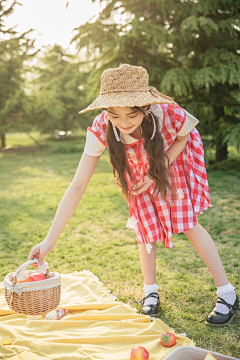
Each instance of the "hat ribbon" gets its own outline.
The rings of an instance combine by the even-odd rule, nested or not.
[[[172,98],[169,97],[165,95],[158,91],[155,87],[150,86],[146,89],[137,90],[135,89],[118,89],[106,91],[102,91],[98,94],[102,95],[110,93],[119,92],[149,92],[155,97],[161,96],[161,97],[165,98],[165,99],[173,102]]]
[[[156,89],[155,87],[149,86],[148,90],[149,90],[151,94],[155,97],[161,96],[161,97],[165,98],[165,99],[173,102],[173,99],[164,94],[163,94]]]
[[[114,89],[116,90],[102,91],[99,93],[101,95],[109,93],[118,92],[147,92],[150,90],[148,89],[137,90],[135,89]]]

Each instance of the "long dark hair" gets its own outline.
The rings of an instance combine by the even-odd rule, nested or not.
[[[166,197],[167,193],[167,189],[169,189],[174,200],[174,193],[169,180],[169,171],[165,164],[166,158],[169,168],[169,160],[167,155],[164,151],[164,145],[159,126],[159,119],[153,114],[156,124],[156,133],[153,139],[150,140],[152,135],[154,126],[151,114],[146,115],[144,108],[140,107],[131,107],[132,110],[140,111],[144,116],[143,120],[141,124],[143,137],[145,141],[144,145],[149,157],[149,169],[148,174],[149,178],[153,180],[155,184],[154,192],[160,193],[163,200],[167,202]],[[111,162],[116,183],[122,188],[122,194],[130,201],[130,195],[125,175],[126,171],[134,184],[136,184],[132,176],[129,166],[127,162],[125,146],[121,141],[117,142],[114,134],[112,125],[110,121],[108,121],[107,132],[107,144],[110,156],[110,162]],[[117,129],[118,135],[120,131]]]

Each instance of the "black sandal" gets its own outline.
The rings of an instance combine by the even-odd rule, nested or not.
[[[151,293],[149,294],[141,300],[140,301],[136,301],[134,300],[137,304],[141,304],[144,306],[142,306],[141,313],[145,315],[154,316],[159,316],[160,314],[160,302],[159,295],[156,293]],[[153,297],[158,299],[157,302],[157,304],[153,305],[143,305],[144,303],[145,300],[150,297]]]
[[[218,312],[214,311],[210,314],[208,318],[207,317],[206,325],[213,326],[226,326],[231,324],[234,319],[240,311],[240,306],[238,297],[236,297],[235,303],[232,305],[228,303],[223,299],[219,297],[216,303],[222,304],[226,305],[229,309],[230,310],[228,314],[222,314]]]

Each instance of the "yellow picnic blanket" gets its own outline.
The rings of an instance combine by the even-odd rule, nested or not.
[[[62,282],[61,302],[59,307],[70,310],[61,320],[29,320],[26,315],[15,313],[9,309],[4,297],[4,287],[0,281],[0,359],[25,360],[41,360],[45,359],[64,360],[90,360],[94,359],[103,360],[129,360],[131,351],[134,346],[144,346],[150,354],[150,360],[162,360],[171,351],[180,346],[194,346],[193,342],[184,336],[176,335],[177,339],[176,346],[169,348],[165,347],[160,344],[159,336],[164,332],[168,331],[173,332],[164,322],[159,319],[151,321],[151,317],[139,314],[130,306],[116,300],[93,273],[86,270],[69,274],[61,274]],[[10,345],[1,345],[1,339],[8,339],[14,342]]]

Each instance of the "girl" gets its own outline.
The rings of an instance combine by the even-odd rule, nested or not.
[[[102,113],[95,118],[93,124],[88,130],[85,148],[74,178],[62,199],[57,210],[53,223],[45,239],[31,250],[29,260],[37,258],[42,262],[44,258],[55,246],[58,238],[77,206],[85,190],[103,151],[108,148],[115,178],[129,205],[130,216],[126,226],[135,230],[138,244],[141,267],[143,272],[145,297],[138,303],[142,304],[141,313],[153,316],[159,315],[160,305],[156,280],[156,242],[160,241],[168,248],[172,248],[172,234],[183,232],[195,248],[210,271],[216,284],[219,298],[213,311],[208,318],[205,324],[215,326],[229,325],[240,310],[239,301],[235,293],[235,289],[229,282],[213,240],[206,230],[198,223],[197,216],[212,206],[209,196],[209,191],[204,159],[203,145],[199,134],[195,127],[199,121],[167,97],[148,85],[148,74],[145,68],[124,64],[117,68],[105,70],[101,77],[101,91],[97,99],[87,108],[79,112],[83,113],[96,109],[105,109]]]

